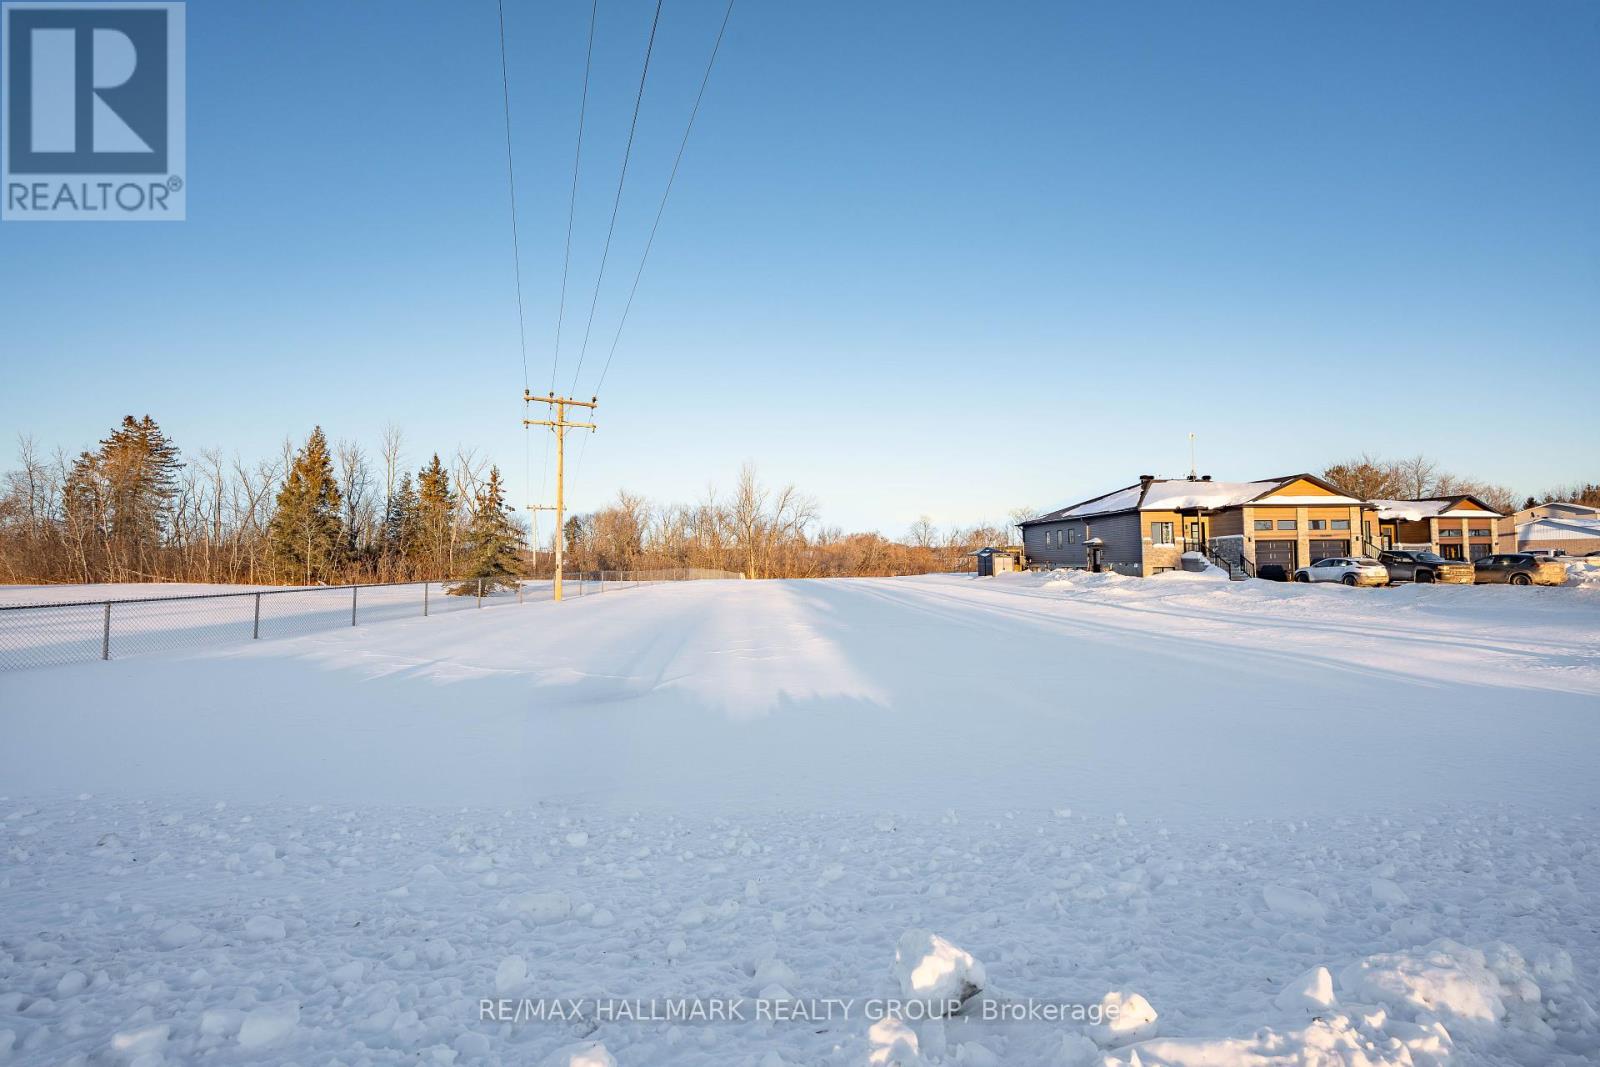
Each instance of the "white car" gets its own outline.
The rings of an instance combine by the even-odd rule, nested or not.
[[[1337,582],[1351,586],[1381,586],[1390,583],[1387,568],[1376,559],[1368,557],[1330,557],[1296,571],[1293,578],[1297,582]]]

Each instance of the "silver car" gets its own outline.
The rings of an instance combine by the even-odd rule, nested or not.
[[[1388,570],[1379,560],[1369,557],[1329,557],[1297,570],[1294,575],[1295,582],[1337,582],[1350,586],[1380,586],[1390,584]]]

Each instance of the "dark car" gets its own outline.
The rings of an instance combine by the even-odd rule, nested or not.
[[[1565,564],[1524,553],[1511,554],[1499,554],[1480,558],[1475,565],[1475,584],[1548,585],[1560,585],[1565,583],[1567,576]]]
[[[1431,551],[1422,551],[1393,549],[1381,552],[1379,559],[1388,571],[1390,582],[1399,582],[1472,584],[1476,581],[1474,565],[1458,560],[1449,560]]]

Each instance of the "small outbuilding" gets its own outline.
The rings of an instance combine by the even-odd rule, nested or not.
[[[977,576],[991,576],[1004,573],[1012,573],[1021,567],[1021,549],[1009,547],[998,548],[994,547],[986,547],[971,553],[977,560]]]

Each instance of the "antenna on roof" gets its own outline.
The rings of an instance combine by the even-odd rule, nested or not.
[[[1198,481],[1197,467],[1195,457],[1195,443],[1196,437],[1195,433],[1191,432],[1188,434],[1191,456],[1191,468],[1188,477],[1189,481]]]

